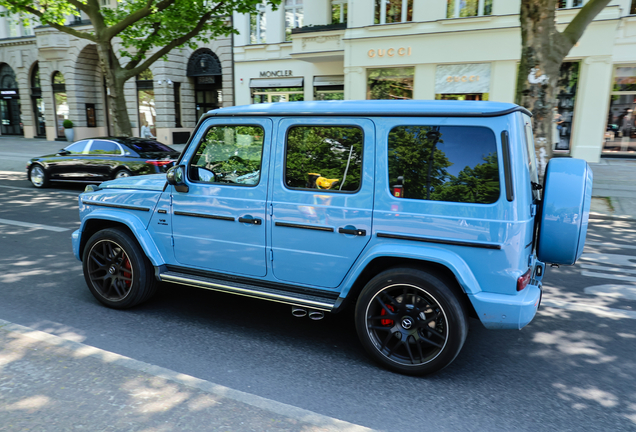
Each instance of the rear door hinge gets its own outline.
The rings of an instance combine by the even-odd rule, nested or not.
[[[269,205],[269,212],[270,216],[273,216],[273,205],[271,202]]]
[[[532,206],[531,204],[531,217],[532,217],[536,216],[537,212],[537,206],[533,204]]]
[[[273,261],[274,259],[273,252],[274,251],[270,249],[270,261]]]
[[[174,241],[174,237],[172,236],[170,237],[171,241],[171,245],[173,248],[175,244]]]

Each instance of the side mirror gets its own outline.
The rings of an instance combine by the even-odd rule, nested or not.
[[[64,156],[70,154],[71,152],[65,149],[60,149],[58,152],[58,154]]]
[[[167,172],[166,177],[168,184],[175,186],[175,190],[179,192],[188,192],[189,190],[188,186],[185,183],[185,166],[181,165],[171,167]]]

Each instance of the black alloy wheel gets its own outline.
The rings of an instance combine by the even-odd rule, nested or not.
[[[85,248],[83,256],[83,267],[85,279],[92,294],[102,303],[110,307],[120,309],[130,308],[148,299],[156,290],[156,283],[153,272],[153,267],[136,241],[123,231],[115,228],[109,228],[98,232],[90,238]]]
[[[359,338],[367,352],[377,361],[389,369],[400,373],[412,375],[423,375],[436,372],[447,366],[455,359],[462,347],[467,336],[468,324],[466,314],[451,285],[435,275],[413,268],[395,268],[383,272],[370,281],[361,293],[356,306],[355,321]]]

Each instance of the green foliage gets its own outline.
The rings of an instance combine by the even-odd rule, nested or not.
[[[449,175],[448,180],[433,192],[431,194],[431,200],[474,203],[495,203],[499,197],[500,193],[497,160],[497,155],[492,153],[483,158],[484,163],[477,165],[473,168],[466,166],[457,176]]]
[[[444,128],[428,126],[401,126],[393,129],[389,135],[389,186],[399,184],[398,177],[403,177],[403,198],[472,203],[494,203],[499,197],[500,193],[497,157],[496,152],[483,156],[484,163],[471,167],[467,166],[456,175],[449,174],[448,170],[453,164],[444,151]],[[432,132],[441,132],[438,140]]]
[[[437,141],[427,138],[427,133],[432,131],[433,127],[403,126],[392,129],[389,135],[389,180],[391,186],[398,184],[398,177],[403,176],[404,197],[416,199],[427,199],[427,189],[437,190],[449,176],[447,170],[452,164],[438,146],[445,142],[441,139]],[[432,160],[429,174],[429,160]]]
[[[63,121],[63,127],[68,129],[69,128],[73,128],[73,122],[70,120],[67,119]]]
[[[69,2],[61,0],[42,1],[40,0],[0,0],[0,6],[3,6],[6,10],[0,12],[0,16],[8,16],[17,15],[24,24],[31,22],[45,24],[64,24],[67,16],[73,15],[78,16],[79,14],[78,10]],[[34,20],[31,14],[31,8],[38,10],[42,14],[38,18]]]
[[[362,171],[363,137],[362,130],[356,127],[350,127],[299,126],[290,128],[287,140],[286,171],[285,181],[289,187],[300,188],[308,188],[310,183],[309,174],[314,173],[328,179],[338,179],[339,183],[334,188],[335,190],[354,191],[360,187]]]
[[[0,0],[0,6],[4,6],[7,10],[3,15],[13,15],[20,14],[23,21],[29,20],[29,15],[36,16],[36,21],[42,24],[64,26],[67,16],[72,15],[79,16],[80,10],[86,13],[94,24],[102,22],[106,31],[86,33],[99,40],[110,43],[114,36],[121,38],[122,47],[119,52],[119,56],[138,62],[146,58],[154,48],[162,48],[181,41],[170,48],[187,46],[195,50],[198,43],[207,43],[217,37],[238,33],[232,26],[230,18],[233,12],[244,13],[253,13],[262,0],[229,0],[214,2],[207,0],[136,0],[116,1],[116,7],[101,7],[99,1],[77,0],[78,7],[65,0]],[[276,8],[282,0],[269,0],[266,2]],[[185,40],[180,40],[195,30],[197,31]]]

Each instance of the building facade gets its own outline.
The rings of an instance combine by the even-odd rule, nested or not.
[[[18,20],[0,17],[0,115],[2,119],[0,135],[22,135],[28,138],[38,137],[50,140],[64,140],[63,120],[72,120],[75,140],[99,136],[109,136],[113,130],[108,109],[107,90],[99,65],[96,45],[87,40],[71,36],[46,26],[24,28]],[[201,114],[211,109],[234,105],[231,38],[223,37],[195,50],[175,49],[163,60],[156,61],[148,70],[126,83],[125,94],[134,136],[139,136],[144,126],[145,136],[154,136],[166,144],[185,143]],[[70,16],[68,24],[79,30],[90,30],[90,22]]]
[[[134,134],[147,133],[168,144],[185,142],[202,113],[222,106],[302,100],[360,99],[451,99],[514,102],[521,42],[518,16],[521,0],[284,0],[276,12],[263,3],[253,15],[235,14],[232,21],[239,34],[198,48],[175,50],[126,85],[126,99]],[[76,139],[109,135],[111,130],[106,91],[94,44],[47,27],[25,28],[16,19],[0,18],[0,133],[44,138],[49,140],[64,139],[63,120],[73,121]],[[555,151],[595,162],[603,155],[636,156],[636,0],[612,0],[588,27],[578,44],[571,51],[562,66],[552,139]],[[570,22],[587,0],[558,0],[557,20],[561,30]],[[80,30],[91,28],[87,21],[72,16],[67,23]]]
[[[236,104],[242,104],[299,100],[352,99],[440,99],[483,100],[514,102],[521,45],[519,22],[520,0],[311,0],[286,0],[276,12],[263,4],[256,15],[234,15],[234,26],[240,33],[234,44]],[[633,111],[636,106],[636,0],[613,0],[592,22],[579,42],[570,52],[562,68],[559,83],[559,98],[552,137],[555,150],[594,162],[602,155],[621,155],[636,156],[636,128]],[[558,25],[562,31],[584,4],[586,0],[559,0],[557,14]]]

